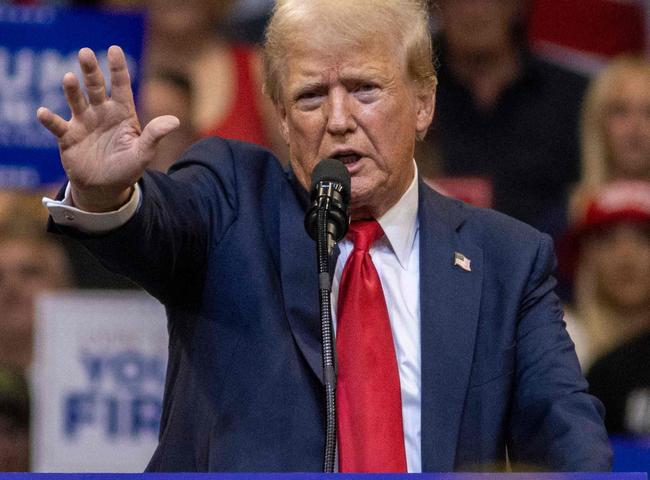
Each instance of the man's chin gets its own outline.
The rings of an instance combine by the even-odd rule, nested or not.
[[[353,182],[350,205],[351,219],[356,220],[375,217],[380,207],[376,199],[376,195],[370,195],[370,193],[367,189],[356,188]]]

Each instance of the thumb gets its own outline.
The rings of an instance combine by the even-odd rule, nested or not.
[[[145,127],[139,139],[140,147],[139,149],[143,158],[141,160],[148,163],[154,155],[156,146],[161,139],[168,134],[179,127],[180,123],[179,119],[177,117],[170,115],[164,115],[152,119]]]

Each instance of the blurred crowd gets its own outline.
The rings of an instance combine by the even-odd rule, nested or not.
[[[566,321],[592,392],[604,402],[607,409],[606,423],[610,434],[650,435],[650,34],[649,13],[644,10],[645,2],[510,0],[439,0],[431,6],[439,79],[435,119],[429,133],[418,146],[416,158],[420,172],[431,185],[451,185],[445,192],[470,200],[478,187],[485,193],[477,203],[487,205],[530,224],[552,236],[558,244],[558,291],[565,305]],[[173,114],[181,120],[181,127],[161,142],[154,168],[165,171],[192,142],[206,135],[218,135],[258,143],[271,149],[284,164],[288,154],[280,137],[273,107],[262,91],[259,45],[272,0],[108,0],[104,1],[21,1],[13,4],[55,4],[64,8],[99,8],[112,12],[137,10],[147,13],[144,66],[138,109],[143,122],[162,114]],[[45,233],[46,211],[39,205],[42,194],[55,195],[55,188],[47,192],[0,191],[0,471],[29,471],[29,381],[36,298],[44,292],[81,288],[138,288],[127,281],[106,271],[86,253]]]

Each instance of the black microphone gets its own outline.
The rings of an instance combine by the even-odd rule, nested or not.
[[[311,238],[317,241],[318,237],[318,211],[324,209],[326,213],[328,235],[333,242],[337,242],[343,238],[347,232],[349,223],[349,215],[348,206],[350,198],[351,178],[347,168],[340,161],[330,158],[326,158],[318,163],[312,173],[311,206],[305,217],[305,227]]]
[[[311,206],[305,217],[305,227],[308,233],[316,242],[319,283],[319,303],[321,326],[323,373],[326,412],[325,429],[324,472],[330,473],[334,471],[336,447],[336,355],[331,310],[331,285],[330,258],[333,245],[346,235],[349,224],[348,204],[350,199],[351,181],[347,168],[338,160],[327,158],[318,163],[312,173]]]

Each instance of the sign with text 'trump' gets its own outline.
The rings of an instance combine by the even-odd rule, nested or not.
[[[67,119],[70,115],[61,86],[62,75],[70,71],[80,74],[77,57],[80,47],[89,47],[95,50],[103,70],[107,74],[107,50],[110,45],[119,44],[124,50],[129,64],[134,90],[137,90],[144,29],[144,17],[138,14],[110,14],[88,9],[65,9],[46,7],[0,5],[0,188],[34,188],[59,182],[64,178],[55,138],[36,120],[36,110],[41,106],[45,106]]]

